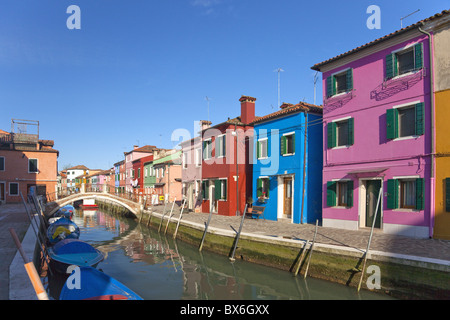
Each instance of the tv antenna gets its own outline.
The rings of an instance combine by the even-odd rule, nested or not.
[[[408,17],[420,11],[420,9],[417,10],[404,17],[400,18],[401,26],[402,29],[403,27],[403,20]]]
[[[278,68],[273,71],[278,73],[278,108],[281,104],[280,97],[280,72],[284,72],[284,71],[282,68]]]
[[[318,78],[318,70],[314,76],[314,105],[316,105],[316,85]]]
[[[210,106],[210,99],[207,95],[205,98],[205,99],[207,102],[207,109],[208,113],[208,117],[207,119],[209,123],[210,120],[209,112]]]

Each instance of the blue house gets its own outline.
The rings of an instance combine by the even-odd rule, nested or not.
[[[256,148],[253,158],[253,206],[265,206],[264,219],[279,221],[284,218],[292,223],[315,223],[316,219],[321,219],[322,196],[322,169],[323,157],[322,146],[323,140],[322,117],[323,111],[322,107],[301,102],[295,105],[284,103],[279,111],[260,117],[253,121],[254,127],[254,144]]]

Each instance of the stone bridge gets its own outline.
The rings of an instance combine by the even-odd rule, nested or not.
[[[124,207],[137,216],[140,214],[142,208],[142,204],[134,201],[117,196],[113,194],[108,193],[92,192],[88,192],[84,193],[75,193],[47,204],[45,214],[48,217],[52,216],[58,209],[66,205],[72,204],[76,201],[87,199],[95,199],[104,200],[115,203]]]

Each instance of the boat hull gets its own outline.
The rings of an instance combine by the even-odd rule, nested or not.
[[[80,267],[80,288],[75,288],[69,289],[68,282],[73,280],[69,278],[62,288],[60,295],[60,300],[143,300],[140,296],[124,285],[115,279],[94,268],[88,267]]]

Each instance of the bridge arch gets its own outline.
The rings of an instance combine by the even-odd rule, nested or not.
[[[58,205],[50,211],[49,216],[51,216],[59,209],[64,206],[80,200],[87,199],[92,199],[106,200],[117,204],[127,209],[131,212],[137,217],[139,213],[140,204],[127,200],[115,196],[110,194],[104,193],[106,194],[98,193],[80,193],[71,195],[62,199],[53,201]]]

